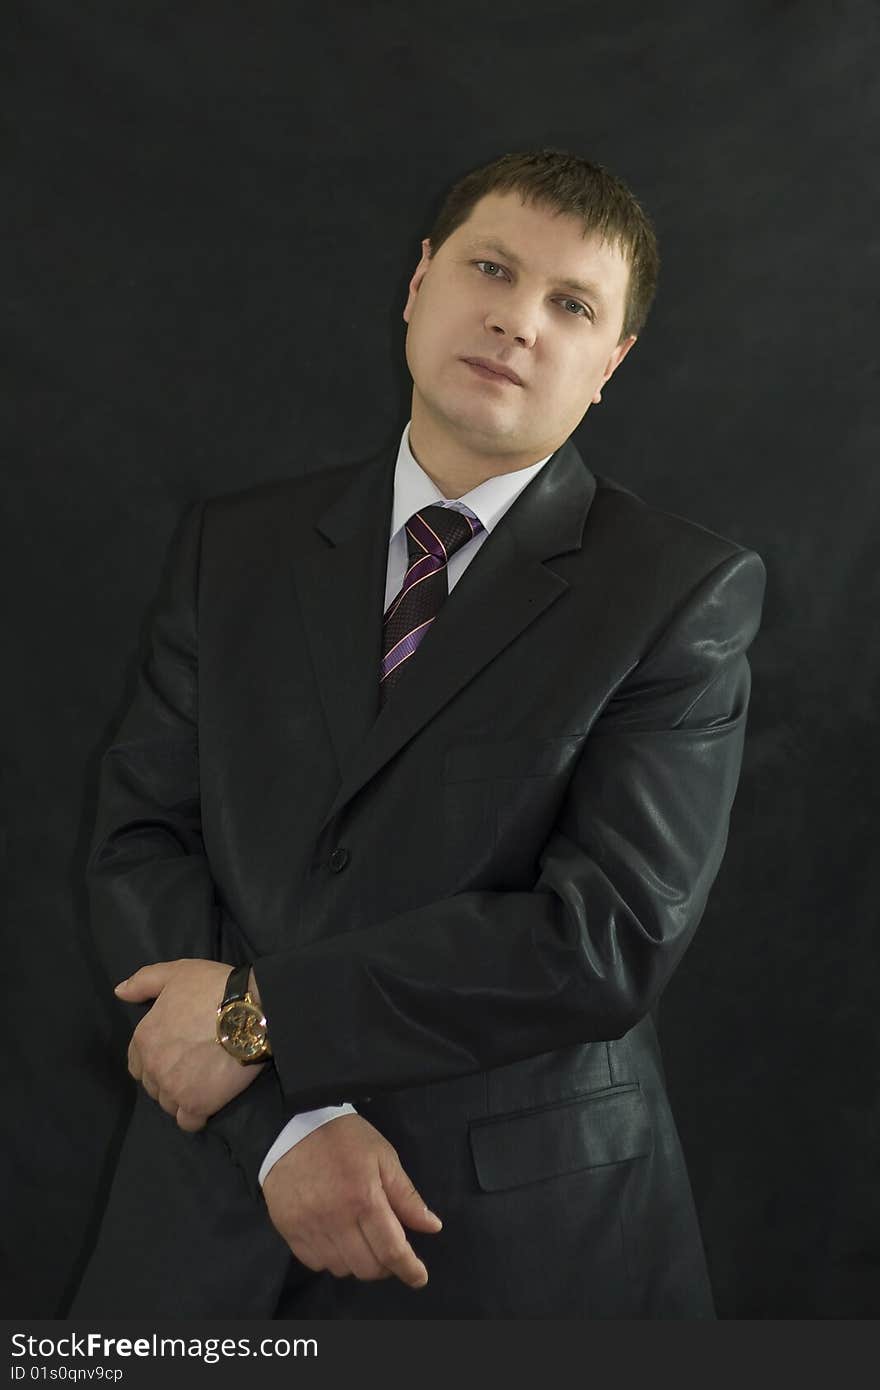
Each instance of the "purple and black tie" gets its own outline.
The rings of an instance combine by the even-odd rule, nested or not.
[[[472,512],[432,505],[415,513],[406,524],[406,533],[409,561],[402,587],[384,615],[383,626],[382,658],[380,668],[380,705],[384,703],[393,686],[401,676],[448,595],[447,563],[453,554],[485,528]]]

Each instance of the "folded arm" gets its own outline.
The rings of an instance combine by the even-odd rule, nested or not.
[[[651,1008],[693,935],[722,857],[740,765],[749,691],[748,648],[760,620],[765,571],[757,554],[738,550],[701,581],[612,698],[585,744],[557,822],[540,858],[540,876],[531,892],[466,892],[325,940],[259,958],[253,968],[268,1021],[275,1063],[209,1121],[253,1186],[267,1153],[294,1113],[498,1065],[580,1041],[619,1037]],[[87,876],[94,938],[111,984],[148,963],[190,957],[239,964],[245,951],[241,931],[216,899],[201,831],[197,721],[197,577],[203,503],[190,510],[170,551],[132,705],[102,762],[99,806]],[[137,1024],[145,1010],[128,1004],[129,1022]]]

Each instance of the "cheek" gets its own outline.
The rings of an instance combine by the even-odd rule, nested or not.
[[[436,312],[433,307],[430,317],[426,317],[418,324],[413,346],[413,359],[422,369],[433,373],[453,371],[459,354],[467,351],[467,346],[474,341],[474,330],[466,331],[445,311]]]
[[[582,363],[579,367],[558,375],[551,385],[553,399],[561,414],[574,418],[579,419],[587,409],[594,393],[597,376],[596,368],[592,364]]]
[[[411,369],[417,368],[425,362],[431,336],[425,332],[425,325],[417,306],[411,317],[406,338],[406,357]]]
[[[435,343],[442,332],[442,316],[428,299],[420,299],[414,307],[411,317],[408,338],[408,348],[418,360],[424,360],[430,356]]]

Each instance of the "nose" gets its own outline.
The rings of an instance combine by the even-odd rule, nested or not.
[[[512,294],[506,298],[504,305],[494,305],[487,316],[486,325],[489,330],[499,336],[510,337],[517,343],[525,347],[532,347],[536,337],[536,312],[524,301],[518,301]]]

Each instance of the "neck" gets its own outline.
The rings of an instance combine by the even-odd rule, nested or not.
[[[412,453],[419,465],[435,484],[447,500],[458,499],[488,479],[528,467],[552,452],[555,446],[549,442],[542,452],[535,451],[488,454],[480,453],[449,431],[439,429],[433,421],[417,410],[414,400],[409,433],[409,444]]]

